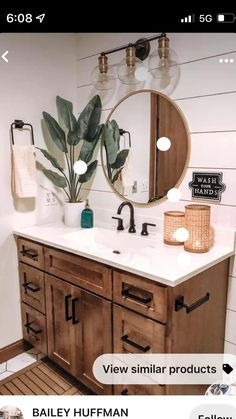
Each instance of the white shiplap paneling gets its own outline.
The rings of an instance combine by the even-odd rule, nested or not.
[[[230,169],[235,168],[236,154],[236,131],[234,132],[206,133],[196,134],[191,134],[191,152],[189,166],[194,168],[199,167],[207,168],[212,169],[212,168],[223,169],[223,168]],[[222,159],[222,150],[224,150],[224,156]]]

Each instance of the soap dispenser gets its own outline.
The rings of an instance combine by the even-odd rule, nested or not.
[[[85,207],[82,211],[81,216],[81,227],[84,228],[92,228],[93,226],[93,212],[90,207],[88,199],[86,199],[86,202]]]

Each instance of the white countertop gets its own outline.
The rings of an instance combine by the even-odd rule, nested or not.
[[[93,242],[89,245],[82,240],[77,240],[76,236],[82,233],[86,235],[86,230],[90,230],[89,234],[95,234],[96,229],[84,229],[67,227],[62,223],[52,223],[54,224],[39,225],[17,229],[12,232],[16,235],[75,254],[100,262],[113,267],[139,275],[169,286],[175,286],[229,257],[234,254],[234,231],[230,230],[223,230],[215,231],[215,243],[209,252],[200,254],[191,253],[184,251],[183,246],[170,246],[164,244],[162,236],[157,234],[153,234],[146,237],[140,236],[140,233],[131,234],[126,232],[111,232],[118,239],[114,241],[114,246],[109,248],[101,245],[96,246]],[[122,250],[122,241],[126,242],[132,238],[131,244],[132,250]],[[122,251],[120,254],[113,253],[114,248]]]

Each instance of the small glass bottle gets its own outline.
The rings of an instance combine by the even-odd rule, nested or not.
[[[85,207],[82,211],[81,216],[81,227],[84,228],[92,228],[93,226],[93,212],[90,207],[88,199],[86,199],[86,202]]]

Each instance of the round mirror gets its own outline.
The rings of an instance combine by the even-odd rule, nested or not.
[[[156,203],[165,198],[169,190],[179,185],[187,168],[190,150],[189,131],[187,124],[182,112],[174,102],[166,96],[158,92],[150,90],[142,90],[131,93],[119,102],[112,110],[105,125],[102,143],[102,163],[105,174],[112,188],[125,200],[138,204],[147,204]]]

